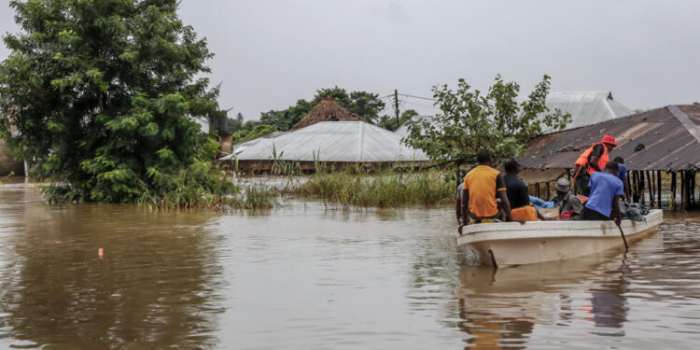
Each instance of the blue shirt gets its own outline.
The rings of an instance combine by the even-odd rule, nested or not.
[[[618,177],[602,171],[591,175],[589,185],[591,189],[591,194],[585,206],[589,209],[593,210],[605,216],[611,217],[613,198],[616,196],[624,196],[624,186],[622,181]]]
[[[620,163],[618,163],[619,169],[619,173],[618,177],[624,182],[626,179],[627,174],[627,170],[624,164]]]

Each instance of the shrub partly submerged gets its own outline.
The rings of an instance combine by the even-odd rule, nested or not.
[[[334,173],[317,173],[304,183],[288,190],[292,194],[304,198],[315,198],[320,199],[327,203],[333,203],[361,207],[376,207],[383,208],[421,205],[426,206],[431,206],[449,203],[454,194],[454,183],[444,172],[436,171],[428,171],[412,173],[402,173],[386,172],[375,174],[359,174],[346,171]]]

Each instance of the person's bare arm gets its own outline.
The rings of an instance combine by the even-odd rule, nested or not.
[[[497,198],[499,198],[501,202],[501,207],[506,217],[506,221],[512,221],[511,206],[507,194],[505,185],[505,181],[502,174],[500,174],[497,179]]]
[[[459,234],[462,235],[462,228],[467,225],[469,224],[469,204],[468,206],[469,200],[469,193],[466,187],[463,191],[461,198],[461,223],[458,230]]]
[[[511,208],[511,207],[510,203],[507,197],[507,193],[504,191],[500,191],[496,194],[501,201],[501,206],[504,213],[506,217],[506,221],[512,221]]]
[[[601,171],[601,170],[598,165],[600,158],[602,155],[604,150],[602,145],[598,144],[594,148],[591,153],[589,160],[588,166],[596,170],[597,171]]]
[[[582,167],[578,164],[576,164],[575,167],[573,177],[572,177],[574,181],[580,174]]]
[[[617,195],[613,197],[612,210],[612,214],[611,216],[616,224],[618,227],[621,223],[621,213],[619,205],[619,203],[623,196],[622,196]]]
[[[456,192],[455,203],[455,208],[456,220],[458,221],[458,225],[462,225],[462,202],[463,192],[461,187],[458,187]]]

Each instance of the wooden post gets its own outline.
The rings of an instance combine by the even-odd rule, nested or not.
[[[681,211],[686,209],[685,204],[686,206],[686,184],[685,173],[682,169],[680,172],[680,176],[681,190],[680,189],[681,199],[680,207]]]
[[[676,171],[672,171],[671,174],[671,190],[672,194],[671,203],[671,208],[674,210],[678,209],[677,208],[676,202],[677,196],[677,176]]]
[[[685,192],[686,196],[685,205],[685,210],[688,210],[691,206],[691,194],[692,190],[691,183],[691,172],[687,170],[683,173],[685,173]]]
[[[655,183],[652,177],[652,172],[647,170],[646,173],[646,177],[648,186],[649,202],[649,206],[654,208],[655,204],[654,185]]]
[[[688,172],[688,182],[689,180],[688,189],[689,198],[688,201],[688,207],[690,208],[694,207],[695,203],[695,185],[696,171],[692,170]]]
[[[653,193],[653,188],[654,182],[652,178],[649,170],[645,170],[644,173],[647,185],[647,190],[649,198],[649,207],[652,208],[654,207],[654,201],[655,197]]]
[[[655,207],[656,205],[656,197],[655,193],[656,189],[656,182],[654,176],[654,172],[652,171],[647,171],[647,177],[649,185],[650,205],[650,207]]]
[[[632,181],[630,189],[632,196],[633,202],[639,202],[639,198],[637,194],[638,185],[637,172],[638,171],[632,171],[630,175],[632,176],[631,182]]]
[[[538,198],[542,198],[540,192],[540,183],[538,183],[540,182],[536,183],[535,187],[536,189],[536,193]]]
[[[693,198],[692,199],[692,205],[695,206],[695,181],[697,173],[693,169],[693,177],[690,178],[691,184],[690,189],[690,193]]]
[[[657,196],[658,208],[662,209],[662,173],[659,169],[656,174],[657,180]]]
[[[633,190],[632,189],[632,181],[631,176],[632,178],[632,172],[627,172],[627,176],[625,176],[625,184],[626,182],[625,191],[625,197],[629,198],[633,198],[632,195]]]
[[[646,192],[646,183],[644,180],[644,170],[639,171],[639,196],[642,200],[642,204],[646,204],[647,202],[645,195],[644,197],[644,192]]]
[[[551,200],[550,184],[549,180],[547,183],[546,181],[546,195],[547,201]]]

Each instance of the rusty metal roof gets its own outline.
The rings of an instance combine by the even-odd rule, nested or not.
[[[579,154],[592,144],[599,141],[604,134],[610,134],[616,137],[619,145],[611,154],[611,158],[621,156],[629,170],[676,170],[700,168],[700,104],[669,106],[579,128],[544,135],[532,141],[525,155],[518,159],[524,168],[537,169],[572,168]]]

